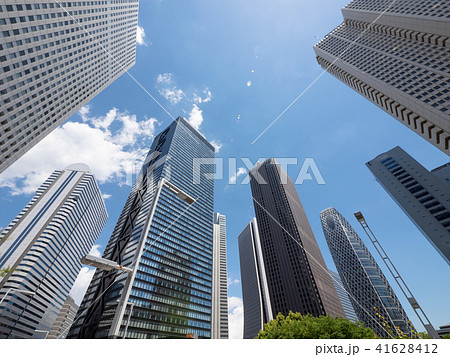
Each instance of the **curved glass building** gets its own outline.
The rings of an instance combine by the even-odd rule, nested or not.
[[[411,337],[413,327],[393,290],[373,257],[355,231],[342,215],[335,208],[329,208],[322,211],[320,215],[323,231],[332,256],[342,281],[343,286],[350,296],[350,300],[359,319],[366,326],[372,328],[379,337],[388,338],[390,334],[398,334],[399,330],[405,334]]]

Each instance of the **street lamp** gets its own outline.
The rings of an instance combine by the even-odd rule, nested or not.
[[[140,237],[134,261],[135,261],[132,267],[132,273],[128,275],[120,300],[116,313],[111,324],[109,336],[115,339],[118,335],[128,301],[131,290],[137,271],[140,259],[143,254],[148,234],[162,189],[165,188],[176,195],[180,199],[189,205],[191,205],[196,202],[196,199],[191,196],[166,179],[165,178],[161,178],[158,183],[153,201],[150,209]],[[131,314],[130,312],[127,324],[127,329]]]
[[[120,265],[116,262],[103,258],[91,255],[90,256],[89,254],[82,258],[81,263],[97,268],[107,271],[110,271],[115,269],[117,270],[121,270],[127,273],[131,273],[132,269],[131,268]]]
[[[19,292],[26,295],[34,296],[36,293],[31,291],[23,290],[15,288],[9,288],[7,292],[3,298],[1,299],[0,304],[0,306],[9,294],[11,292]]]

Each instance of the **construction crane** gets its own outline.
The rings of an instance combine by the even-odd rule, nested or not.
[[[353,214],[361,225],[367,235],[384,262],[387,267],[403,293],[412,307],[417,316],[431,338],[436,339],[441,339],[432,325],[430,321],[424,312],[408,287],[398,271],[379,242],[374,234],[368,225],[362,213],[360,211]]]

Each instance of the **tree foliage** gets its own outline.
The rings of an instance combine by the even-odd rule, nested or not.
[[[315,317],[309,314],[303,316],[299,313],[290,312],[286,318],[280,312],[275,319],[264,325],[264,327],[255,338],[258,339],[372,339],[377,338],[372,329],[365,327],[360,323],[354,323],[346,319],[340,317],[332,318],[330,315]]]
[[[15,270],[13,269],[12,269],[8,266],[7,268],[1,269],[0,270],[0,277],[4,277],[9,273]]]

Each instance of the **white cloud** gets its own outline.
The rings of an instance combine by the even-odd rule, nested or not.
[[[210,142],[213,147],[215,148],[215,151],[217,154],[220,150],[222,146],[223,145],[219,142],[215,140],[213,140]]]
[[[184,92],[180,89],[178,89],[175,87],[171,88],[164,88],[159,90],[159,93],[167,100],[172,104],[178,104],[185,96]]]
[[[145,32],[144,28],[138,25],[137,28],[136,37],[136,41],[138,45],[142,45],[147,46],[147,44],[145,40],[146,35]]]
[[[228,297],[228,311],[229,333],[229,339],[243,339],[243,302],[241,298],[237,297]]]
[[[241,167],[237,170],[236,174],[230,177],[230,184],[235,184],[237,182],[237,178],[243,175],[247,174],[247,170],[245,168]]]
[[[160,83],[169,84],[173,83],[173,74],[171,73],[165,73],[163,74],[159,74],[157,77],[157,83]]]
[[[188,121],[195,129],[199,130],[200,127],[203,121],[203,118],[202,111],[195,103],[189,115]]]
[[[212,98],[212,94],[210,90],[209,89],[205,89],[203,92],[204,95],[205,93],[205,97],[203,98],[195,93],[194,92],[193,99],[194,103],[201,104],[199,103],[203,103],[210,102]]]
[[[115,108],[111,109],[105,116],[89,117],[89,107],[83,107],[79,112],[83,122],[68,122],[56,129],[5,171],[0,177],[0,187],[9,187],[12,195],[25,194],[32,194],[55,169],[63,169],[71,164],[81,162],[88,165],[100,183],[109,182],[117,182],[122,183],[127,176],[132,174],[137,165],[133,165],[133,161],[142,160],[142,150],[140,146],[147,147],[153,138],[157,121],[153,118],[143,120],[138,122],[136,116],[120,112]],[[113,133],[111,127],[115,128]]]
[[[76,304],[80,305],[88,287],[91,280],[95,272],[95,268],[91,269],[87,267],[83,267],[80,272],[70,292],[70,294],[73,298]]]
[[[111,198],[113,196],[111,194],[103,193],[102,196],[104,200]]]
[[[227,279],[227,285],[228,287],[232,285],[236,285],[240,283],[240,280],[238,279],[233,279],[229,277]]]
[[[102,254],[99,249],[100,247],[101,249],[101,245],[97,244],[94,244],[89,253],[89,254],[97,257],[101,257],[102,255]]]

